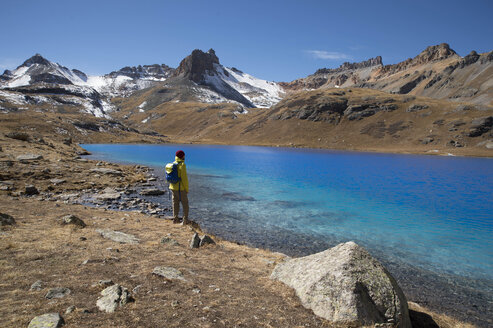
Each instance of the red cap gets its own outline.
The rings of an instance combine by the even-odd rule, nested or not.
[[[183,159],[185,155],[184,151],[180,150],[178,150],[175,155],[177,157],[181,159]]]

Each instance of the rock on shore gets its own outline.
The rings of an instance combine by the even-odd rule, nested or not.
[[[308,256],[289,260],[276,266],[271,276],[272,279],[276,279],[294,288],[303,305],[313,310],[315,314],[335,323],[350,326],[355,326],[379,324],[391,324],[396,327],[411,328],[406,298],[394,279],[387,270],[364,249],[353,242],[347,242],[322,252]]]

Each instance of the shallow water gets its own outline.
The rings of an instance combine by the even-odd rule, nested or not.
[[[82,145],[96,157],[113,161],[139,163],[159,168],[174,160],[174,153],[179,148],[185,151],[190,183],[191,215],[204,229],[224,238],[295,255],[303,255],[323,250],[340,242],[353,240],[365,247],[394,271],[395,275],[404,279],[405,273],[416,275],[417,270],[424,276],[434,275],[455,285],[485,293],[490,303],[493,283],[493,159],[384,154],[261,147],[185,145]]]

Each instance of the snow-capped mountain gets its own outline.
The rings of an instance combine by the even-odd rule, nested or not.
[[[200,50],[195,50],[181,62],[176,70],[164,64],[146,65],[134,67],[126,67],[102,76],[93,76],[87,75],[79,70],[71,69],[50,61],[37,54],[27,60],[13,71],[6,71],[0,77],[0,88],[10,89],[43,84],[63,86],[77,86],[81,90],[85,88],[87,93],[97,92],[102,100],[109,104],[109,99],[116,97],[128,97],[135,91],[161,85],[169,79],[171,83],[163,85],[180,86],[179,90],[175,90],[174,95],[179,94],[172,101],[194,101],[208,103],[230,102],[239,104],[243,107],[269,107],[280,101],[284,94],[282,87],[275,83],[256,78],[237,69],[224,67],[220,63],[213,49],[205,53]],[[104,106],[98,106],[104,112],[111,111],[111,105]],[[161,101],[171,101],[164,97]]]
[[[27,60],[13,71],[6,70],[0,77],[0,87],[4,88],[7,87],[11,88],[20,86],[24,86],[38,83],[67,84],[82,85],[87,82],[87,75],[78,70],[71,70],[57,63],[51,62],[41,56],[42,55],[37,54]]]
[[[210,102],[225,102],[223,101],[237,102],[246,107],[269,107],[275,104],[281,100],[284,94],[282,87],[279,84],[256,78],[241,71],[235,68],[227,68],[220,64],[214,50],[212,49],[205,53],[200,50],[196,49],[180,63],[179,67],[174,72],[173,77],[180,77],[194,82],[197,86],[194,90],[199,101]]]

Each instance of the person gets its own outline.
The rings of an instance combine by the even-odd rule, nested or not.
[[[177,164],[178,174],[180,181],[176,183],[170,183],[169,188],[172,192],[173,212],[173,223],[179,223],[179,219],[180,201],[183,208],[183,219],[182,224],[185,225],[189,223],[188,214],[189,216],[189,209],[188,198],[189,186],[185,162],[185,154],[183,150],[178,150],[175,155],[175,163]]]

